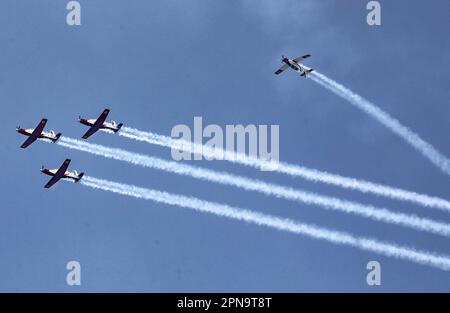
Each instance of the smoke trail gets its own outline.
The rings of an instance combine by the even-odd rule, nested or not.
[[[250,223],[296,234],[304,235],[309,237],[326,241],[336,244],[351,246],[358,249],[413,262],[416,263],[429,266],[448,271],[450,270],[450,256],[440,255],[425,251],[421,251],[410,248],[363,237],[356,237],[348,233],[328,229],[309,224],[299,223],[290,219],[277,217],[248,210],[202,200],[196,198],[172,194],[165,192],[133,186],[90,177],[85,177],[79,183],[93,188],[133,197],[195,210]]]
[[[375,220],[400,225],[418,230],[429,232],[444,236],[450,236],[450,225],[413,215],[392,212],[386,209],[363,205],[358,203],[320,195],[274,184],[267,183],[263,181],[248,178],[224,172],[219,172],[194,166],[188,165],[173,161],[168,161],[115,148],[111,148],[95,144],[88,143],[74,139],[65,137],[60,139],[59,145],[69,148],[87,152],[109,158],[126,162],[145,167],[158,169],[207,181],[226,185],[233,186],[247,190],[259,192],[270,196],[274,196],[288,200],[297,201],[347,213],[354,214]]]
[[[396,119],[391,116],[369,101],[356,94],[342,85],[318,72],[312,72],[311,79],[322,86],[348,101],[371,116],[404,140],[421,153],[443,172],[450,175],[450,160],[438,151],[430,144],[422,139],[415,133],[408,128],[404,126]]]
[[[296,177],[300,177],[315,182],[319,182],[359,191],[365,193],[370,193],[398,200],[411,202],[425,207],[434,208],[450,212],[450,202],[444,199],[430,196],[385,185],[378,184],[366,181],[334,174],[291,164],[280,162],[276,171],[285,174]],[[269,165],[267,161],[248,156],[242,155],[218,148],[213,149],[203,145],[178,139],[173,139],[169,137],[139,130],[127,127],[123,127],[118,134],[124,137],[148,143],[191,153],[201,154],[209,158],[225,159],[234,163],[237,163],[256,168],[267,168]]]

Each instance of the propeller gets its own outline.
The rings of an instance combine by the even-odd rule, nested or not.
[[[20,125],[16,127],[16,130],[19,130],[20,129]]]

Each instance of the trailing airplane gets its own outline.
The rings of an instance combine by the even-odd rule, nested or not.
[[[38,139],[48,139],[52,141],[52,142],[56,142],[60,137],[62,133],[57,133],[57,134],[52,130],[48,132],[43,131],[44,128],[47,122],[47,118],[43,118],[37,126],[36,128],[32,129],[27,129],[21,128],[19,125],[16,129],[16,131],[24,135],[28,136],[27,140],[21,145],[21,148],[25,148],[29,146],[31,144]]]
[[[106,129],[111,130],[115,133],[120,130],[120,129],[123,125],[123,122],[118,124],[113,120],[112,119],[111,123],[105,122],[106,118],[108,115],[110,110],[109,109],[105,109],[100,116],[96,119],[85,119],[80,117],[82,116],[79,116],[79,122],[90,127],[86,133],[82,136],[83,140],[88,138],[100,129]]]
[[[84,173],[80,173],[79,175],[75,169],[73,172],[66,171],[71,161],[70,159],[66,159],[63,164],[58,168],[60,169],[48,169],[43,167],[42,165],[41,172],[52,177],[47,183],[44,188],[49,188],[59,181],[62,178],[66,178],[71,179],[77,182],[83,177]]]
[[[307,58],[311,56],[312,55],[308,54],[292,59],[287,58],[284,56],[282,56],[282,61],[284,64],[275,72],[276,76],[280,74],[289,67],[294,70],[301,73],[301,76],[306,77],[309,73],[313,71],[313,69],[309,69],[303,66],[299,63],[302,60]]]

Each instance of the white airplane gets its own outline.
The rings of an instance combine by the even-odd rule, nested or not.
[[[52,129],[50,132],[46,132],[43,130],[47,122],[47,118],[43,118],[35,129],[29,129],[21,128],[19,125],[16,129],[16,131],[24,135],[28,136],[28,138],[21,146],[21,148],[25,148],[29,146],[31,144],[38,139],[48,139],[52,141],[52,142],[56,142],[59,138],[61,136],[61,132],[56,134]]]
[[[83,177],[84,173],[80,173],[79,175],[75,169],[73,172],[66,171],[71,161],[70,159],[66,159],[63,164],[58,168],[60,169],[51,169],[45,168],[42,165],[41,172],[52,177],[45,186],[45,188],[49,188],[59,181],[62,178],[68,178],[73,180],[77,182]]]
[[[289,67],[294,70],[301,73],[301,76],[306,77],[309,73],[313,71],[313,69],[309,69],[303,66],[299,63],[302,60],[307,58],[311,56],[312,55],[308,54],[292,59],[287,58],[284,56],[282,56],[282,62],[284,63],[281,68],[280,68],[275,72],[276,76],[280,74]]]
[[[109,113],[110,109],[105,109],[100,116],[96,119],[86,119],[79,117],[79,122],[90,127],[86,133],[81,138],[86,139],[100,129],[107,129],[111,130],[115,133],[120,130],[120,129],[123,125],[123,122],[118,124],[113,120],[112,119],[111,123],[105,122],[106,118]]]

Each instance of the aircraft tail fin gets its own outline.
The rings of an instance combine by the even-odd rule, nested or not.
[[[308,74],[312,72],[313,70],[314,69],[309,69],[305,71],[300,75],[306,78]]]
[[[114,131],[115,133],[119,131],[123,125],[123,123],[119,123],[117,126],[117,129]]]
[[[59,132],[59,134],[58,132],[55,136],[55,140],[54,138],[53,142],[57,142],[61,136],[63,134]]]
[[[76,178],[76,182],[80,182],[78,181],[81,180],[84,175],[84,172],[83,172],[79,174],[77,180]]]

